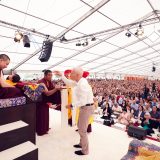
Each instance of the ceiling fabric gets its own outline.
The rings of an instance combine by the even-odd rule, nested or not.
[[[152,68],[154,66],[156,67],[156,71],[153,76],[159,76],[160,72],[160,0],[77,0],[52,0],[39,1],[33,0],[17,0],[13,1],[7,0],[0,0],[0,54],[5,53],[11,58],[11,62],[7,69],[14,69],[18,71],[35,72],[35,71],[40,72],[45,69],[58,70],[56,69],[63,71],[77,66],[81,66],[87,71],[100,74],[113,73],[123,74],[142,75],[149,76],[153,75]],[[54,43],[51,56],[48,62],[41,62],[38,58],[41,53],[42,44],[47,35]],[[28,35],[31,42],[30,48],[24,48],[22,40],[20,43],[14,42],[15,31],[19,31]],[[136,36],[135,34],[140,25],[143,29],[144,32],[142,36]],[[76,46],[77,43],[82,44],[86,42],[89,43],[85,46]],[[67,41],[60,41],[64,36]],[[130,37],[126,36],[126,33],[130,33]]]

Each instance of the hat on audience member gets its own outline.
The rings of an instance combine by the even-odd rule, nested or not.
[[[64,71],[64,74],[65,76],[71,73],[73,71],[69,69],[68,69]],[[84,77],[82,78],[85,78],[89,76],[89,72],[85,71],[84,71],[82,76]]]
[[[87,78],[89,76],[89,72],[85,71],[83,73],[83,78]]]
[[[69,69],[64,71],[64,75],[67,75],[71,73],[73,71]]]

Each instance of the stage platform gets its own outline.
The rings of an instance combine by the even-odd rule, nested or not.
[[[126,132],[113,128],[105,126],[101,124],[94,122],[92,126],[93,130],[93,132],[88,135],[89,137],[90,147],[90,151],[89,155],[83,156],[78,156],[73,153],[78,149],[73,148],[73,145],[79,142],[79,136],[77,132],[74,130],[78,129],[76,127],[72,127],[62,128],[61,125],[61,112],[50,109],[50,124],[51,130],[50,128],[49,134],[42,136],[37,136],[37,145],[39,149],[39,160],[120,160],[127,152],[129,143],[133,138],[128,137]],[[156,145],[160,146],[160,143],[152,140],[146,139],[145,142],[152,143]]]

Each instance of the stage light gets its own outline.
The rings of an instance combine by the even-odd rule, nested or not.
[[[21,32],[17,31],[15,34],[15,35],[14,41],[17,42],[21,42],[19,41],[23,38],[23,34]]]
[[[43,40],[43,44],[41,53],[39,57],[39,60],[42,62],[47,62],[49,59],[51,55],[53,44],[54,43],[49,40],[45,40],[44,42]]]
[[[88,46],[89,42],[88,44],[87,38],[86,40],[83,44],[82,42],[82,46],[85,46],[83,47]]]
[[[152,68],[152,72],[155,72],[156,71],[156,67],[154,65]]]
[[[139,27],[138,27],[136,32],[135,33],[136,36],[143,36],[144,32],[144,30],[141,24],[139,24]]]
[[[131,33],[128,31],[124,34],[128,37],[131,37]]]
[[[82,45],[80,41],[76,43],[76,46],[81,46]]]
[[[28,35],[24,35],[23,37],[23,41],[24,47],[28,47],[29,49],[30,45],[30,41]]]
[[[93,37],[92,36],[91,41],[96,41],[96,39],[97,38]]]
[[[65,35],[64,35],[60,38],[60,42],[64,42],[68,41],[65,37]]]

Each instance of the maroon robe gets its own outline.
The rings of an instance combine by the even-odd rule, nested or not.
[[[54,95],[47,96],[44,94],[42,94],[42,101],[37,103],[37,108],[36,125],[36,130],[38,135],[42,135],[46,134],[49,130],[49,107],[47,103],[60,104],[61,104],[61,98],[60,91],[58,91],[53,94]],[[49,80],[47,84],[47,82],[44,78],[42,79],[37,83],[44,83],[49,91],[50,90],[51,90],[55,88],[53,83],[50,81]]]
[[[14,98],[22,96],[24,96],[20,89],[12,87],[0,87],[0,99]]]

